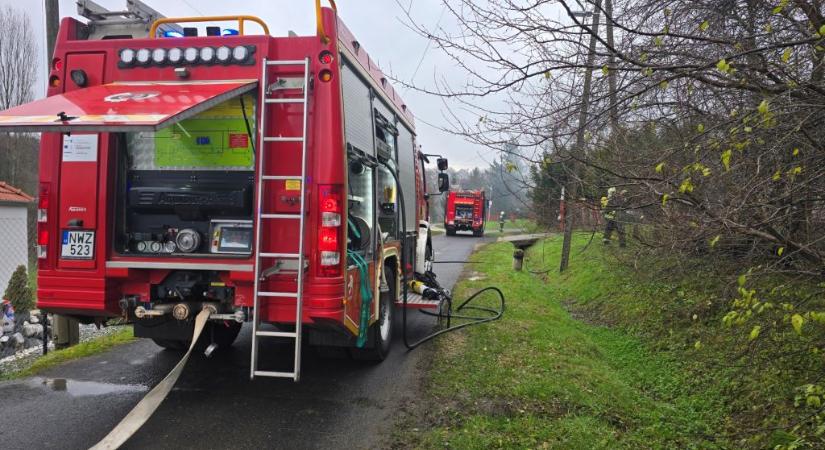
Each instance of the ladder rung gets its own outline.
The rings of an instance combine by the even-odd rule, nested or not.
[[[263,371],[256,370],[253,372],[255,376],[267,377],[282,378],[295,378],[295,373],[291,372],[285,372]]]
[[[304,138],[302,137],[264,137],[264,142],[303,142]]]
[[[259,256],[263,258],[281,258],[296,259],[300,258],[300,254],[296,253],[260,253]]]
[[[301,176],[279,176],[269,175],[265,175],[261,177],[264,180],[295,180],[299,181],[301,180]]]
[[[267,219],[300,219],[302,215],[298,214],[261,214],[260,218]]]
[[[268,60],[266,65],[302,65],[306,64],[306,60]]]
[[[269,292],[263,291],[265,292],[258,292],[258,295],[262,297],[286,297],[297,298],[298,294],[294,292]]]
[[[298,335],[294,332],[289,332],[267,331],[257,331],[256,334],[257,336],[266,337],[289,337],[294,338]]]
[[[265,103],[270,104],[300,104],[304,103],[304,98],[269,98],[265,99]]]

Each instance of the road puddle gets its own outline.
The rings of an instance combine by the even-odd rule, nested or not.
[[[61,378],[50,378],[34,377],[28,383],[34,387],[38,387],[58,392],[65,392],[74,397],[100,396],[105,395],[128,393],[138,393],[147,391],[148,387],[141,385],[104,383],[87,381],[83,381]]]

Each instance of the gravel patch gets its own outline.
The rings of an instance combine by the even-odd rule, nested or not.
[[[36,362],[42,355],[42,345],[36,345],[19,351],[13,355],[0,359],[0,375],[26,369]],[[79,324],[80,341],[85,342],[115,333],[122,329],[123,325],[117,326],[109,326],[98,329],[96,325],[92,324]],[[54,342],[49,341],[49,351],[55,350]]]

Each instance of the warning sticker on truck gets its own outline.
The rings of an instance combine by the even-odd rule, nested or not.
[[[63,139],[62,162],[93,162],[97,161],[98,153],[98,134],[75,134],[73,135],[64,135]]]

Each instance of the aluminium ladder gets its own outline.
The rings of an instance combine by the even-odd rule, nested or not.
[[[302,328],[302,312],[305,260],[304,249],[305,204],[308,116],[308,104],[310,84],[310,57],[302,60],[263,60],[260,96],[262,100],[261,113],[261,123],[259,131],[258,173],[260,177],[257,190],[255,268],[253,322],[250,378],[261,377],[291,378],[298,382],[300,375]],[[294,341],[294,363],[292,372],[258,371],[259,339],[264,337],[288,338]],[[262,211],[263,199],[269,190],[263,186],[271,181],[283,181],[300,179],[300,214],[271,214]],[[261,230],[266,220],[284,220],[298,223],[299,231],[298,249],[296,253],[271,253],[263,251],[261,243]],[[302,135],[294,137],[266,136],[267,124],[267,104],[301,104],[303,109]],[[266,154],[270,151],[267,143],[301,142],[301,174],[297,176],[284,176],[268,175],[264,173]],[[260,331],[260,307],[261,297],[266,298],[290,298],[295,300],[295,331]],[[262,270],[262,261],[265,257],[280,260],[296,260],[297,288],[295,292],[272,292],[260,290],[262,278],[266,278],[266,271]],[[268,89],[269,69],[274,66],[279,67],[290,66],[294,67],[303,66],[303,97],[289,98],[268,98]]]

